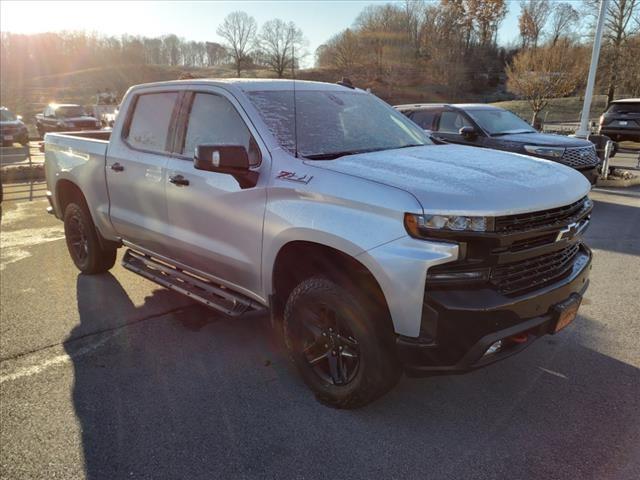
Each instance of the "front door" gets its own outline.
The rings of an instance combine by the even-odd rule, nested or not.
[[[219,279],[245,294],[259,294],[261,287],[260,279],[263,221],[266,204],[266,175],[261,175],[255,187],[241,188],[236,179],[231,175],[194,169],[193,156],[197,145],[242,145],[248,150],[251,165],[258,171],[266,169],[267,160],[266,148],[261,150],[252,131],[233,98],[216,90],[205,92],[192,92],[185,98],[183,120],[176,144],[176,156],[169,161],[166,187],[170,240],[175,249],[175,259],[184,264],[195,268]]]
[[[435,137],[448,143],[453,143],[474,146],[480,146],[480,143],[477,136],[474,140],[468,140],[459,133],[460,128],[470,126],[476,128],[474,124],[461,112],[453,110],[443,110],[438,120],[437,131],[433,133]]]
[[[162,91],[157,93],[146,93],[133,97],[127,109],[128,115],[125,121],[121,137],[111,139],[106,162],[106,175],[110,201],[110,217],[114,228],[123,239],[159,254],[167,255],[166,235],[167,211],[165,195],[166,180],[166,168],[170,153],[172,138],[172,126],[178,107],[179,93]]]

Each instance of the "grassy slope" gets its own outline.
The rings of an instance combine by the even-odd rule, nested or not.
[[[541,118],[547,122],[579,122],[582,108],[583,97],[568,97],[566,98],[551,99],[548,105],[541,114]],[[515,100],[511,101],[499,102],[492,104],[504,108],[517,114],[529,121],[532,116],[532,111],[527,102],[523,100]],[[606,108],[606,95],[595,95],[592,103],[590,116],[592,120],[596,120]]]
[[[3,89],[2,103],[22,115],[28,121],[47,104],[54,101],[61,103],[77,103],[91,106],[98,90],[108,89],[122,95],[131,86],[136,84],[176,79],[185,72],[189,72],[198,77],[235,77],[235,71],[228,66],[223,66],[204,69],[192,69],[159,65],[123,65],[121,66],[89,69],[54,75],[32,78],[23,85],[14,85],[7,89]],[[448,94],[446,87],[431,85],[398,85],[393,83],[362,85],[360,79],[354,78],[355,82],[364,87],[371,87],[373,92],[385,100],[393,104],[412,102],[445,102],[454,100]],[[552,100],[549,105],[542,114],[542,118],[549,122],[556,121],[572,122],[578,121],[583,101],[579,96]],[[298,71],[298,79],[334,82],[339,79],[339,73],[330,70],[314,69]],[[507,101],[494,104],[515,112],[527,120],[531,118],[531,111],[526,101]],[[596,119],[605,108],[605,96],[595,96],[590,116]],[[265,78],[274,77],[273,73],[267,70],[242,71],[242,77],[254,77]]]

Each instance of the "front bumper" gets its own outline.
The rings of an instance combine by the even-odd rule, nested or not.
[[[598,163],[598,165],[592,168],[585,169],[579,170],[583,175],[589,181],[592,186],[595,185],[599,177],[600,173],[599,171],[602,163]]]
[[[433,290],[426,295],[423,309],[424,315],[429,317],[432,326],[427,337],[413,338],[398,336],[397,341],[397,352],[407,374],[413,376],[440,374],[462,373],[485,366],[519,352],[544,334],[553,333],[557,316],[555,307],[573,296],[582,296],[588,287],[591,264],[591,251],[582,245],[581,260],[576,261],[570,274],[563,279],[535,291],[515,297],[503,295],[491,288],[448,290]],[[488,348],[499,340],[505,340],[503,347],[495,353],[486,354]]]

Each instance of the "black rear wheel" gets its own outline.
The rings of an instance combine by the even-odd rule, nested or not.
[[[74,263],[81,272],[89,274],[101,273],[107,271],[115,264],[117,250],[114,248],[103,248],[98,237],[98,233],[86,208],[75,203],[69,203],[65,209],[64,220],[65,237],[69,253]]]
[[[290,295],[285,308],[284,329],[286,345],[291,358],[305,382],[315,394],[318,400],[326,405],[338,408],[357,408],[369,403],[385,393],[395,385],[401,373],[393,347],[393,341],[384,325],[386,318],[376,318],[375,309],[369,308],[359,296],[325,278],[313,278],[301,282]]]

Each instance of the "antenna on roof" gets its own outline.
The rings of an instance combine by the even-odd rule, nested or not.
[[[291,32],[292,42],[291,46],[292,60],[291,68],[292,70],[293,92],[293,104],[294,126],[294,149],[295,157],[299,159],[298,148],[298,142],[297,119],[297,112],[296,89],[295,66],[295,54],[293,38],[293,32]]]

